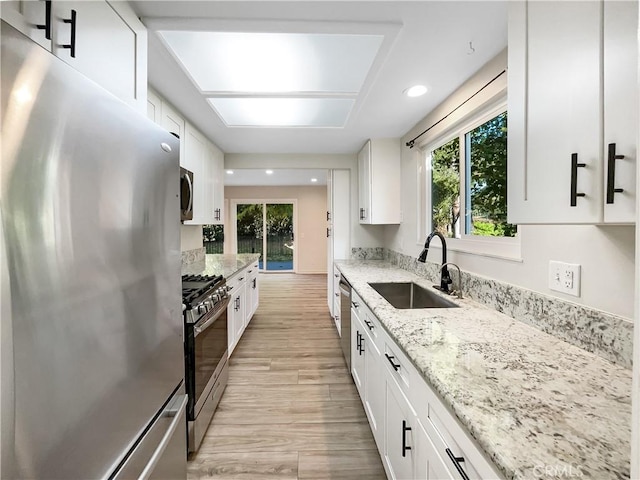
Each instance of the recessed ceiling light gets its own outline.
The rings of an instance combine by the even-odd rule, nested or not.
[[[273,170],[267,170],[264,172],[268,175],[269,175],[273,174]]]
[[[233,175],[234,173],[234,171],[232,170],[226,170],[226,173],[230,175]]]
[[[311,178],[311,182],[315,182],[314,183],[318,181],[317,178]]]
[[[405,90],[404,93],[409,97],[416,97],[424,95],[427,91],[427,87],[423,85],[415,85]]]

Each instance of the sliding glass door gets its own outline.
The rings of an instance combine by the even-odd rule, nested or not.
[[[257,253],[261,255],[259,265],[261,270],[270,271],[294,271],[294,204],[290,202],[276,203],[259,203],[237,203],[236,210],[236,227],[237,253]]]

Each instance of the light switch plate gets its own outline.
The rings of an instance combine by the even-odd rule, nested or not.
[[[580,288],[581,266],[578,264],[572,264],[556,261],[550,261],[549,264],[549,280],[548,278],[549,289],[578,297],[580,296]]]

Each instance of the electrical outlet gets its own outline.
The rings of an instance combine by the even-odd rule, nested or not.
[[[552,290],[579,297],[580,295],[580,275],[581,269],[579,264],[572,264],[555,261],[550,261],[549,266],[549,288]]]

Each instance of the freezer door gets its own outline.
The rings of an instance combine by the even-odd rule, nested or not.
[[[112,480],[146,479],[155,480],[173,480],[186,479],[187,442],[186,417],[187,396],[183,394],[175,394],[160,416],[145,435],[127,460],[115,475]]]
[[[182,382],[184,375],[182,332],[179,219],[179,141],[2,21],[0,45],[1,79],[0,99],[2,136],[0,170],[2,231],[8,283],[2,287],[2,355],[11,350],[12,369],[2,365],[2,396],[8,388],[12,393],[12,402],[2,404],[3,424],[1,478],[96,479],[110,477]],[[5,332],[11,332],[11,345],[5,345]]]

